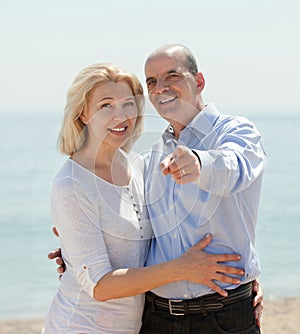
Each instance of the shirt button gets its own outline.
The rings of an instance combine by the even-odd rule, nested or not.
[[[169,207],[170,207],[170,210],[173,210],[174,205],[173,207],[172,203]]]
[[[188,294],[184,293],[183,297],[184,295],[184,298],[188,298]]]
[[[178,236],[175,232],[173,235],[173,239],[174,237],[176,239]]]

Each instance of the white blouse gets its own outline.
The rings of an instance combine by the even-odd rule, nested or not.
[[[127,154],[121,151],[128,160],[131,171],[131,178],[128,186],[120,186],[109,183],[95,175],[69,158],[54,179],[51,195],[51,211],[54,223],[59,233],[63,258],[66,264],[66,269],[57,292],[53,300],[46,318],[44,333],[69,333],[138,333],[141,325],[141,319],[143,310],[144,296],[140,295],[100,302],[93,298],[94,286],[105,274],[114,269],[123,268],[135,268],[144,266],[152,233],[151,225],[148,219],[147,209],[144,200],[144,183],[143,179],[144,165],[142,158],[134,153]]]

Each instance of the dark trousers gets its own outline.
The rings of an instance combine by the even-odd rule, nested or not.
[[[181,316],[172,315],[164,311],[156,310],[150,302],[146,300],[143,317],[143,322],[140,334],[201,334],[228,334],[232,333],[237,334],[259,334],[260,330],[256,323],[254,316],[252,302],[253,298],[249,297],[241,301],[225,306],[220,310],[215,312],[208,312],[207,315],[197,314],[193,314]]]

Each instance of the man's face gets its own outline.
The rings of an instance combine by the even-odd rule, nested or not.
[[[199,88],[199,77],[200,73],[195,75],[190,73],[187,66],[185,57],[182,53],[176,52],[169,53],[152,56],[147,61],[145,67],[146,82],[150,100],[160,115],[172,124],[176,123],[180,123],[184,126],[191,121],[200,110],[198,95],[200,94],[203,88]]]

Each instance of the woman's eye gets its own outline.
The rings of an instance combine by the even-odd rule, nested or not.
[[[100,106],[102,107],[100,107],[101,109],[104,108],[111,108],[111,104],[107,103],[104,104]]]
[[[130,107],[135,105],[135,103],[131,101],[129,101],[125,103],[125,107],[126,106]]]

